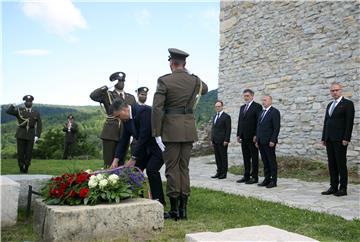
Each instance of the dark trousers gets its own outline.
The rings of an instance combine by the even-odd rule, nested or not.
[[[24,166],[29,167],[31,163],[33,147],[34,145],[34,140],[31,140],[17,139],[17,150],[18,164],[20,169],[24,168]]]
[[[226,175],[228,170],[228,156],[227,152],[228,146],[224,146],[223,143],[213,143],[214,150],[216,163],[217,167],[217,173],[220,175]]]
[[[107,140],[102,140],[103,142],[103,153],[104,167],[110,167],[114,158],[116,149],[118,142],[119,141]],[[121,165],[123,164],[118,164]]]
[[[189,167],[190,155],[192,147],[192,142],[165,142],[166,149],[163,153],[163,157],[165,164],[165,173],[167,180],[167,196],[172,198],[176,198],[181,195],[190,196],[190,188]]]
[[[160,172],[159,172],[164,163],[161,150],[157,147],[153,147],[149,154],[146,166],[146,173],[148,177],[152,199],[159,200],[159,202],[165,205],[165,201],[162,183]]]
[[[65,142],[64,145],[64,150],[63,159],[68,159],[69,156],[72,157],[72,147],[74,143],[72,142]]]
[[[342,145],[342,141],[327,141],[326,143],[326,147],[328,159],[328,165],[330,177],[330,184],[332,188],[338,189],[339,181],[339,175],[340,177],[340,189],[347,189],[348,178],[347,165],[347,160],[346,156],[347,150],[347,146]]]
[[[277,164],[276,160],[275,147],[277,146],[271,147],[270,148],[269,144],[259,144],[259,148],[261,156],[264,166],[264,172],[265,180],[277,182]]]
[[[245,140],[243,139],[241,143],[244,165],[244,175],[245,179],[249,179],[251,175],[254,179],[258,179],[258,168],[259,156],[259,152],[254,143],[253,140]]]

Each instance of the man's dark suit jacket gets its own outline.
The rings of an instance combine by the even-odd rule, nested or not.
[[[241,138],[239,139],[252,140],[256,133],[257,126],[257,122],[262,110],[262,106],[254,101],[253,101],[249,108],[248,109],[244,115],[244,110],[246,106],[246,104],[242,105],[240,108],[238,121],[237,136]]]
[[[325,117],[324,122],[322,137],[322,141],[340,141],[345,140],[351,142],[351,137],[354,121],[354,106],[353,102],[347,99],[342,98],[333,111],[331,117],[329,114],[329,110],[333,102],[331,102],[327,105]]]
[[[152,137],[151,128],[151,107],[146,105],[140,105],[136,104],[131,106],[133,119],[129,119],[128,121],[124,122],[124,127],[122,135],[117,146],[115,157],[119,159],[120,163],[124,161],[130,141],[131,136],[136,140],[135,144],[131,146],[131,155],[137,158],[141,158],[145,155],[148,148],[150,144],[155,143],[155,139]]]
[[[269,142],[278,143],[278,137],[280,130],[280,111],[273,107],[270,107],[270,108],[261,122],[261,113],[259,116],[257,127],[256,139],[259,144],[268,144]]]
[[[220,144],[226,141],[226,142],[230,142],[231,128],[231,118],[227,113],[223,112],[221,116],[218,119],[214,125],[214,121],[216,117],[216,114],[214,117],[212,121],[212,133],[211,138],[212,136],[212,142],[216,144]]]

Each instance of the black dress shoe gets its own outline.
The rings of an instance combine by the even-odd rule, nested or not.
[[[225,174],[223,174],[219,176],[218,179],[226,179],[227,175]]]
[[[338,191],[334,193],[334,195],[339,197],[340,196],[346,196],[347,194],[347,193],[346,189],[339,189]]]
[[[239,183],[244,183],[250,180],[249,178],[248,178],[243,177],[235,182]]]
[[[258,179],[252,178],[250,179],[249,180],[244,183],[246,184],[253,184],[258,183]]]
[[[257,185],[260,186],[267,186],[270,182],[270,180],[266,180],[266,179],[261,183]]]
[[[331,187],[326,191],[320,193],[323,195],[328,195],[335,194],[338,190],[332,187]]]
[[[217,173],[213,176],[210,177],[213,178],[218,178],[219,176],[219,174]]]
[[[275,181],[271,181],[267,186],[266,184],[266,188],[272,188],[277,186],[276,182]]]

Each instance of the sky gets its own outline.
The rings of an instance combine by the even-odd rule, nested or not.
[[[1,1],[1,38],[2,42],[1,91],[0,104],[14,103],[21,104],[23,95],[32,94],[35,98],[34,103],[70,105],[98,105],[88,97],[94,89],[106,85],[110,87],[116,84],[109,81],[109,75],[120,70],[126,73],[125,91],[134,95],[137,88],[146,85],[150,90],[148,94],[148,104],[151,104],[158,77],[170,72],[168,60],[168,48],[179,48],[189,53],[186,67],[208,84],[210,90],[217,88],[218,82],[219,28],[219,17],[220,5],[218,1],[176,2],[151,2],[115,1],[101,2],[61,0],[49,0],[45,1]]]

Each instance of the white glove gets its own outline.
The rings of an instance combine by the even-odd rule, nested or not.
[[[38,143],[37,142],[39,138],[36,136],[34,138],[34,143]]]
[[[164,152],[166,147],[165,146],[162,141],[162,140],[161,136],[157,136],[159,137],[155,137],[156,142],[161,150],[163,152]]]

